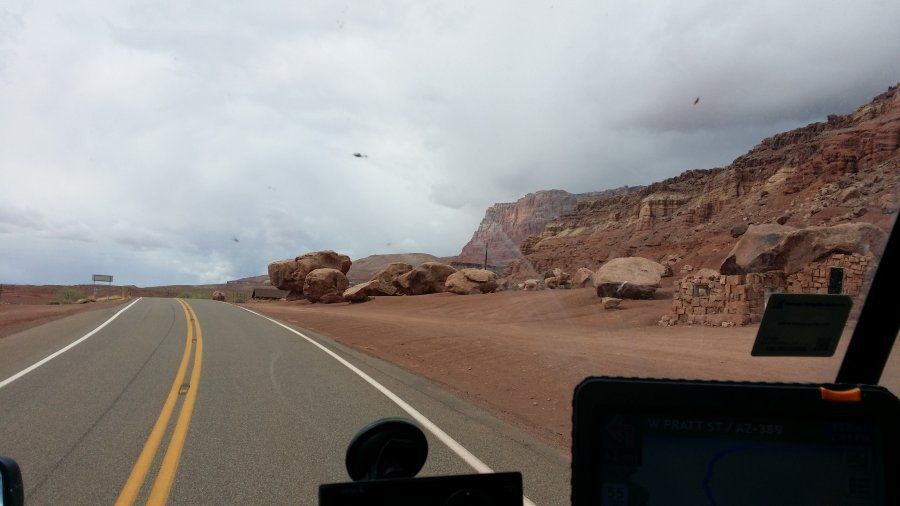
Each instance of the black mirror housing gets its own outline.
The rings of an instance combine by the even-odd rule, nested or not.
[[[2,494],[2,500],[0,503],[3,506],[24,506],[24,487],[20,469],[15,460],[7,457],[0,456],[0,494]]]
[[[346,468],[352,481],[360,481],[393,478],[413,478],[422,468],[428,456],[428,443],[422,429],[412,421],[400,418],[385,418],[374,422],[361,429],[350,443],[346,455]]]

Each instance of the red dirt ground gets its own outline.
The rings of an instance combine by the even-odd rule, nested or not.
[[[0,304],[0,338],[55,320],[83,312],[103,309],[122,304],[123,300],[81,304],[52,305],[44,304]]]
[[[312,305],[306,302],[252,302],[247,307],[329,336],[339,342],[391,362],[444,385],[488,411],[565,451],[570,446],[571,398],[574,387],[586,376],[595,375],[781,381],[833,381],[847,338],[834,358],[766,358],[749,356],[757,327],[718,328],[691,326],[660,327],[655,324],[670,306],[671,289],[660,290],[658,301],[624,301],[620,310],[604,311],[592,289],[529,292],[507,292],[484,295],[458,296],[447,293],[413,297],[380,297],[363,304]],[[894,352],[882,383],[900,392],[900,353]]]

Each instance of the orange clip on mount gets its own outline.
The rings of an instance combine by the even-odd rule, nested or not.
[[[862,399],[860,387],[844,390],[832,390],[824,387],[820,387],[820,391],[822,400],[834,402],[860,402]]]

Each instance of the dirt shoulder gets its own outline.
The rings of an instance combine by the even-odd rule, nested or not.
[[[464,295],[441,294],[413,297],[381,297],[363,304],[314,305],[304,302],[253,302],[245,306],[331,337],[339,342],[391,362],[441,384],[501,418],[564,450],[569,448],[571,425],[571,397],[574,388],[584,377],[594,375],[782,381],[832,381],[840,361],[836,358],[795,359],[750,357],[750,351],[757,328],[668,327],[656,326],[659,317],[666,312],[671,302],[663,290],[658,301],[624,301],[620,310],[604,311],[591,289]],[[897,373],[888,378],[894,388],[900,387],[900,378]]]
[[[42,324],[79,313],[98,310],[121,305],[124,301],[118,300],[81,304],[52,305],[44,304],[0,304],[0,338],[5,337]]]

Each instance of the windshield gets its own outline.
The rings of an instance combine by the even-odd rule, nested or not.
[[[90,6],[12,1],[0,6],[0,451],[21,462],[28,496],[38,503],[68,502],[315,502],[316,484],[346,480],[342,451],[357,429],[380,417],[405,416],[442,432],[428,432],[433,453],[424,475],[525,469],[525,496],[536,504],[566,503],[573,388],[587,376],[833,383],[900,209],[900,5],[894,3],[750,2],[728,6],[705,2],[503,2],[255,3],[251,4],[108,2]],[[835,339],[822,341],[818,356],[755,356],[751,354],[769,303],[785,294],[843,295]],[[900,394],[900,353],[895,348],[879,383]]]

